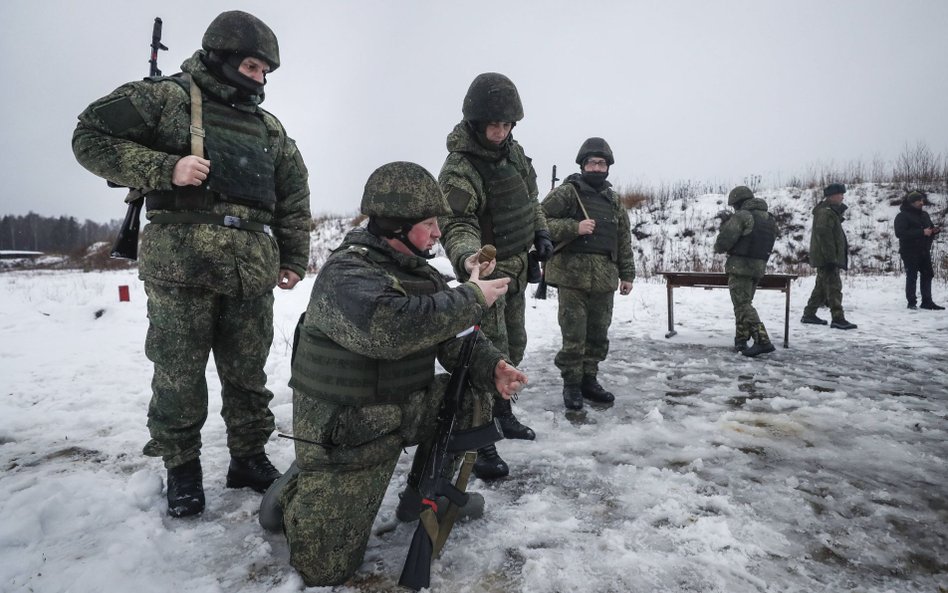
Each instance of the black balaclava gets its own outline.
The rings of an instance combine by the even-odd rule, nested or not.
[[[502,151],[507,150],[513,129],[516,125],[516,122],[511,122],[511,129],[504,141],[499,144],[495,144],[488,139],[486,135],[486,128],[489,122],[473,121],[468,121],[467,123],[479,145],[490,151]]]
[[[608,176],[608,167],[605,172],[597,171],[585,171],[585,162],[584,160],[584,165],[581,171],[581,176],[585,182],[595,189],[601,189]],[[595,157],[599,155],[591,155]]]
[[[420,251],[407,236],[413,226],[422,221],[395,218],[379,217],[369,217],[367,230],[374,235],[385,238],[393,238],[398,240],[415,255],[430,260],[436,256],[430,251]]]
[[[242,55],[232,52],[219,52],[213,50],[207,53],[205,64],[211,73],[222,82],[233,86],[245,96],[263,96],[266,81],[262,84],[251,78],[239,72],[239,66],[247,56]]]

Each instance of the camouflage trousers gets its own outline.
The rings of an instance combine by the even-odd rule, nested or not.
[[[611,324],[614,301],[614,292],[588,292],[559,286],[558,291],[558,319],[562,336],[562,347],[555,357],[554,362],[561,374],[564,383],[579,383],[584,375],[596,377],[599,365],[606,358],[609,348],[608,330]]]
[[[842,284],[839,269],[818,268],[814,287],[803,312],[804,317],[815,315],[818,309],[828,305],[833,321],[840,321],[845,318],[842,303]]]
[[[307,586],[329,586],[343,583],[354,574],[362,563],[373,524],[403,448],[430,441],[434,435],[437,415],[449,377],[440,373],[426,391],[413,392],[406,403],[374,405],[360,407],[346,406],[310,397],[294,390],[293,413],[294,433],[297,439],[295,447],[300,474],[288,483],[281,495],[281,504],[284,511],[284,530],[290,548],[290,563],[301,575]],[[461,411],[458,428],[469,428],[480,416],[485,403],[470,396],[470,390]]]
[[[759,278],[733,274],[728,274],[728,285],[735,316],[735,340],[746,341],[753,338],[754,343],[769,344],[770,339],[765,327],[752,303]]]
[[[251,298],[241,298],[222,295],[199,288],[170,286],[145,281],[149,325],[145,345],[145,354],[154,365],[148,423],[151,439],[144,448],[145,455],[162,457],[166,468],[172,468],[200,456],[202,426],[207,418],[208,396],[206,369],[210,352],[214,352],[214,360],[221,382],[222,414],[227,430],[227,445],[232,456],[248,456],[261,452],[275,427],[273,415],[268,406],[273,394],[266,388],[267,377],[264,368],[273,338],[273,292]]]

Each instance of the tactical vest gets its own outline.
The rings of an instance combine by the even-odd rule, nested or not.
[[[486,197],[484,211],[478,216],[481,233],[482,244],[493,244],[497,250],[497,260],[503,260],[528,251],[533,242],[535,227],[535,205],[522,172],[506,159],[497,164],[492,164],[471,155],[465,155],[481,176],[485,187]]]
[[[605,192],[597,192],[585,183],[581,184],[571,181],[588,216],[596,221],[595,233],[587,235],[581,235],[564,247],[564,251],[576,253],[584,253],[608,255],[614,262],[617,258],[618,248],[618,222],[614,204]],[[577,220],[584,220],[582,209],[577,209]]]
[[[752,231],[739,239],[728,253],[732,255],[767,261],[772,252],[776,236],[776,224],[772,216],[768,212],[760,210],[749,210],[754,219]]]
[[[202,104],[205,153],[211,164],[211,170],[206,183],[198,187],[193,186],[150,192],[145,200],[148,210],[159,209],[179,210],[184,209],[206,210],[216,200],[240,204],[273,212],[276,204],[275,181],[275,165],[270,146],[270,134],[260,114],[242,111],[212,100],[204,100]],[[178,77],[171,78],[187,90],[189,86]]]
[[[411,393],[424,389],[433,381],[437,346],[415,352],[397,360],[378,360],[344,348],[313,325],[303,325],[302,317],[297,327],[299,339],[293,354],[290,387],[313,397],[342,405],[357,406],[404,403]],[[373,261],[395,278],[409,296],[432,294],[447,287],[435,271],[427,265],[418,268],[419,274],[400,266],[384,254],[365,246],[352,245],[333,254],[329,260],[354,252]]]

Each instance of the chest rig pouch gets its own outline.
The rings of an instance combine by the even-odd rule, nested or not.
[[[437,346],[415,352],[397,360],[378,360],[346,349],[313,325],[304,326],[302,317],[297,328],[299,338],[297,348],[293,356],[290,386],[310,396],[343,405],[356,406],[405,403],[412,392],[424,389],[434,380],[434,365],[437,352]],[[409,297],[431,294],[444,288],[444,284],[425,272],[415,273],[399,265],[383,254],[362,246],[353,246],[330,257],[351,257],[350,251],[373,261],[398,280],[399,284]]]
[[[535,207],[523,175],[508,159],[503,159],[497,163],[490,163],[469,155],[468,159],[481,176],[487,193],[486,206],[483,212],[478,217],[482,235],[482,244],[493,244],[497,248],[497,260],[503,260],[527,251],[533,242],[535,227]]]
[[[275,166],[269,143],[269,133],[261,117],[212,101],[204,101],[203,107],[206,135],[204,140],[207,157],[211,162],[211,170],[206,186],[210,190],[217,193],[221,200],[273,211],[276,203],[275,184]]]
[[[608,255],[614,262],[617,258],[618,244],[618,222],[614,205],[606,193],[597,192],[584,184],[573,184],[579,197],[580,202],[590,218],[594,219],[596,223],[595,232],[589,235],[583,235],[568,244],[563,250],[570,252]],[[583,214],[580,208],[577,214],[577,220],[583,220]]]

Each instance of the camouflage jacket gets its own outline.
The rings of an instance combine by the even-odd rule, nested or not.
[[[761,198],[752,198],[742,202],[734,214],[723,223],[720,229],[714,245],[714,253],[726,253],[732,249],[742,237],[748,235],[753,231],[754,221],[752,210],[760,210],[766,212],[768,208],[767,203]],[[759,278],[765,274],[766,266],[766,261],[759,259],[737,255],[728,255],[725,266],[725,272],[729,274]]]
[[[848,206],[841,204],[831,204],[825,199],[814,206],[809,255],[809,262],[812,267],[819,268],[828,265],[833,265],[844,270],[848,268],[848,242],[842,226],[843,216]]]
[[[618,251],[614,262],[609,256],[589,253],[573,253],[566,250],[559,251],[546,263],[544,272],[546,281],[549,285],[571,288],[593,292],[609,292],[617,290],[619,281],[634,281],[635,273],[629,218],[616,193],[607,182],[607,187],[598,194],[611,203],[617,223]],[[571,181],[582,177],[578,173],[568,177],[565,182],[550,192],[542,202],[542,207],[547,219],[553,241],[558,244],[578,238],[578,222],[585,218],[580,208],[578,191]]]
[[[418,351],[438,345],[438,360],[448,371],[454,367],[461,343],[455,336],[478,321],[487,308],[480,289],[469,282],[450,289],[441,275],[422,258],[399,253],[382,240],[360,227],[350,231],[316,277],[303,326],[312,325],[344,348],[370,358],[382,360],[396,360]],[[494,393],[494,367],[504,356],[485,338],[478,340],[471,368],[471,379],[476,388]],[[440,291],[429,295],[409,296],[396,278],[376,259],[367,256],[368,250],[387,255],[391,263],[407,269],[443,287]]]
[[[462,262],[482,246],[478,216],[486,207],[486,190],[484,181],[468,156],[489,160],[506,159],[524,174],[524,180],[530,192],[530,198],[536,200],[538,193],[535,169],[519,144],[510,136],[501,150],[492,151],[480,145],[465,122],[460,122],[447,137],[448,155],[439,175],[439,182],[444,193],[449,196],[454,188],[470,196],[467,204],[451,204],[455,214],[440,220],[443,234],[442,242],[448,257],[460,279],[467,278]],[[518,255],[498,262],[495,271],[489,278],[509,277],[513,279],[510,290],[515,291],[526,287],[526,251]],[[534,216],[533,225],[536,230],[546,230],[548,225],[537,201]]]
[[[213,204],[211,212],[269,224],[274,236],[209,224],[148,224],[142,232],[140,275],[143,279],[169,284],[207,288],[225,294],[255,296],[274,288],[280,268],[292,270],[302,277],[308,264],[310,215],[308,173],[294,141],[288,137],[279,120],[259,107],[262,95],[232,106],[236,109],[258,114],[269,132],[270,152],[274,157],[276,205],[274,211],[218,201]],[[190,98],[186,88],[168,76],[129,83],[93,103],[81,114],[72,141],[75,157],[88,170],[114,183],[133,188],[172,190],[172,172],[177,161],[190,153]],[[202,64],[199,51],[181,65],[202,90],[205,100],[232,105],[238,90],[215,80]],[[124,106],[120,117],[107,122],[103,115],[110,105]]]

